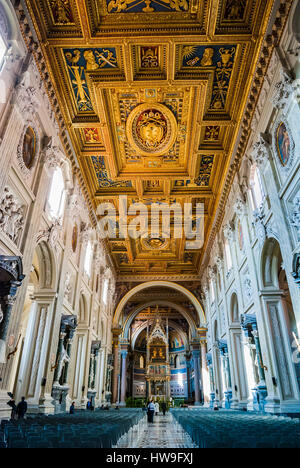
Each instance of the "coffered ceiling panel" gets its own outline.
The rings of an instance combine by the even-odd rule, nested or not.
[[[27,4],[47,61],[51,76],[74,149],[95,209],[103,200],[112,202],[119,213],[118,196],[128,194],[128,204],[143,201],[148,208],[153,203],[179,203],[192,202],[195,208],[197,201],[204,204],[206,240],[218,206],[244,107],[248,94],[273,2],[261,0],[38,0]],[[194,252],[185,248],[185,239],[167,238],[162,231],[156,237],[147,232],[142,239],[113,239],[108,243],[119,275],[134,278],[141,274],[150,276],[197,275],[205,247]]]

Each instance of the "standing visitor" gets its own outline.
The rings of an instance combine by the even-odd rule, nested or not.
[[[152,400],[151,400],[149,404],[148,405],[148,421],[149,423],[153,423],[153,419],[155,411],[155,406]]]
[[[18,419],[23,419],[27,411],[27,402],[25,401],[25,397],[22,397],[21,402],[17,405],[17,409]]]
[[[73,403],[71,404],[69,413],[72,414],[74,414],[75,408],[75,402],[71,402]]]
[[[7,405],[11,407],[11,419],[14,420],[16,419],[17,411],[17,407],[15,401],[13,397],[13,394],[9,392],[8,395],[9,395],[11,399],[7,402]]]
[[[155,404],[155,411],[156,415],[158,415],[160,410],[159,404],[157,401]]]
[[[164,416],[165,416],[167,408],[166,402],[164,400],[161,405],[162,411]]]

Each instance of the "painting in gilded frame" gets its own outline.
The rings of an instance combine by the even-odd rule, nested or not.
[[[277,129],[276,134],[276,143],[277,153],[282,166],[287,166],[288,163],[291,155],[291,140],[288,129],[287,128],[285,123],[284,122],[280,122]]]
[[[24,165],[25,165],[27,169],[31,169],[33,165],[36,153],[36,136],[35,132],[31,126],[28,126],[25,133],[23,141],[23,149],[22,154]]]
[[[78,227],[76,223],[73,228],[72,237],[72,249],[75,254],[77,246],[78,238]]]

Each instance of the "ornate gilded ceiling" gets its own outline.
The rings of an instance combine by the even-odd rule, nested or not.
[[[111,201],[118,208],[118,195],[128,194],[128,203],[178,202],[182,204],[187,201],[204,203],[206,219],[205,230],[207,239],[221,194],[244,108],[273,2],[265,0],[38,0],[27,2],[47,63],[63,116],[95,209],[102,200]],[[110,240],[110,249],[119,275],[133,278],[139,275],[193,276],[198,272],[203,250],[186,251],[184,239],[166,239],[162,236],[155,238]]]

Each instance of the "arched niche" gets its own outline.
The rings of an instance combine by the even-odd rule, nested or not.
[[[188,322],[190,329],[190,333],[192,337],[196,337],[197,332],[196,325],[193,319],[189,313],[185,309],[185,308],[178,304],[168,301],[152,301],[145,303],[141,304],[134,309],[129,315],[126,320],[124,324],[122,334],[122,338],[127,339],[128,341],[130,327],[135,318],[142,310],[152,306],[156,306],[157,304],[164,307],[171,307],[178,311],[186,320]]]
[[[240,322],[239,309],[237,294],[234,292],[231,297],[230,308],[230,317],[231,323],[236,324]]]
[[[87,322],[88,314],[87,315],[88,309],[87,302],[86,298],[84,294],[82,294],[80,295],[79,304],[79,310],[78,319],[78,323],[82,324]]]
[[[282,260],[279,242],[275,238],[271,238],[267,239],[262,250],[261,261],[261,282],[263,288],[274,288],[278,289],[279,285],[279,281],[278,274]]]
[[[54,290],[56,285],[57,277],[57,268],[55,256],[53,250],[50,246],[46,241],[41,241],[36,247],[35,251],[34,258],[36,257],[38,265],[38,289],[45,289]]]
[[[127,302],[137,293],[145,289],[153,287],[163,287],[172,289],[180,292],[187,297],[187,298],[194,306],[197,312],[199,322],[199,326],[205,326],[206,320],[204,312],[202,306],[195,296],[188,290],[184,287],[176,283],[171,282],[167,281],[149,281],[149,282],[141,284],[133,288],[128,292],[124,296],[119,303],[115,311],[113,322],[113,328],[118,328],[120,325],[120,321],[123,309]]]

